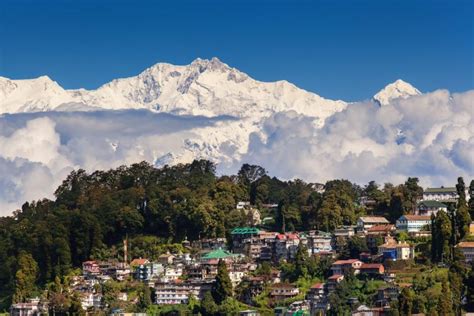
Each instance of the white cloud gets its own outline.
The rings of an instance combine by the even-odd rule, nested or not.
[[[84,168],[89,171],[111,168],[144,160],[154,163],[185,162],[197,157],[210,158],[221,163],[218,169],[222,172],[235,172],[244,161],[262,165],[273,175],[288,179],[297,177],[310,181],[322,182],[335,178],[347,178],[362,184],[371,181],[401,183],[409,176],[418,176],[424,185],[452,185],[457,176],[464,176],[468,182],[474,175],[474,91],[456,94],[441,90],[427,94],[393,101],[390,105],[380,107],[372,102],[353,103],[344,110],[329,117],[322,129],[314,118],[291,112],[279,112],[258,122],[249,118],[236,119],[227,117],[208,118],[158,114],[146,111],[58,112],[19,114],[0,116],[0,215],[8,215],[25,201],[46,197],[51,198],[54,190],[73,168]]]

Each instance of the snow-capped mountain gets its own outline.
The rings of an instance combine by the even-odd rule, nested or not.
[[[399,98],[403,98],[405,99],[411,96],[419,95],[422,93],[410,84],[400,79],[399,79],[394,82],[388,85],[373,96],[374,101],[378,102],[381,106],[387,105],[393,100]]]
[[[253,116],[263,117],[275,112],[293,110],[298,113],[323,119],[347,106],[346,102],[325,99],[313,93],[301,89],[286,81],[268,82],[261,82],[253,79],[244,73],[227,65],[216,58],[206,60],[198,58],[187,66],[178,66],[165,63],[159,63],[145,70],[137,76],[114,80],[94,90],[65,90],[48,77],[26,80],[12,80],[0,77],[0,113],[32,112],[54,110],[77,110],[93,108],[108,109],[149,109],[155,111],[179,114],[212,116],[229,115],[240,117]]]

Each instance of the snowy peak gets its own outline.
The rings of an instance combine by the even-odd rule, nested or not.
[[[110,110],[127,109],[147,109],[155,111],[177,114],[214,116],[225,115],[240,117],[253,117],[257,119],[268,116],[275,112],[292,110],[298,113],[318,118],[321,123],[327,117],[345,108],[348,103],[337,100],[327,100],[313,93],[301,89],[286,81],[264,82],[254,80],[246,74],[215,58],[209,59],[197,59],[186,65],[174,65],[166,63],[159,63],[132,77],[116,79],[94,90],[79,89],[75,90],[64,90],[57,83],[46,77],[29,80],[10,80],[6,78],[0,78],[0,113],[32,112],[53,110],[60,111],[83,109],[106,109]]]
[[[399,79],[394,82],[388,85],[384,88],[374,95],[373,99],[381,105],[385,105],[389,104],[393,100],[399,98],[408,98],[408,97],[421,94],[421,92],[410,84],[400,79]]]

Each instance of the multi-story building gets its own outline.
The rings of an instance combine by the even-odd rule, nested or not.
[[[164,273],[164,267],[162,264],[158,263],[151,262],[144,264],[140,265],[135,268],[134,277],[139,280],[144,281],[149,281],[157,278],[162,274]]]
[[[307,244],[308,252],[311,254],[316,254],[323,251],[324,252],[328,252],[333,250],[333,245],[334,241],[332,235],[329,233],[321,231],[310,231],[307,235]]]
[[[279,283],[277,284],[273,284],[271,288],[270,296],[273,300],[278,301],[283,300],[297,296],[299,293],[299,288],[291,284],[283,283]]]
[[[397,260],[403,260],[414,259],[415,254],[414,253],[414,247],[406,242],[396,242],[392,240],[378,247],[378,253],[383,256],[384,259]]]
[[[373,226],[378,225],[383,225],[390,224],[388,220],[386,218],[379,216],[366,216],[362,217],[357,218],[357,231],[360,232],[365,232],[370,228]]]
[[[468,242],[464,241],[466,242],[461,242],[455,246],[463,253],[466,262],[470,262],[474,261],[474,242]]]
[[[346,260],[338,260],[334,262],[331,266],[331,270],[333,275],[343,275],[349,272],[353,272],[354,274],[358,274],[360,271],[360,267],[362,266],[363,262],[357,259],[350,259]]]
[[[27,302],[23,303],[19,303],[13,304],[10,308],[10,315],[13,316],[38,316],[42,314],[42,309],[41,307],[39,298],[31,298],[33,299],[28,299]]]
[[[444,203],[434,200],[425,200],[418,203],[418,208],[416,216],[417,215],[428,216],[435,215],[440,211],[448,212],[447,211],[447,207]]]
[[[423,200],[431,200],[443,202],[451,202],[455,203],[459,197],[457,191],[455,187],[441,187],[437,188],[428,188],[424,190],[423,195]]]
[[[402,215],[396,222],[396,227],[399,232],[415,233],[419,232],[423,230],[427,230],[424,228],[427,227],[431,224],[431,217],[429,216],[413,215]]]
[[[161,305],[170,304],[188,304],[190,296],[194,296],[198,299],[203,299],[205,291],[211,291],[213,282],[198,280],[189,280],[185,281],[177,280],[173,282],[157,282],[154,287],[155,293],[155,304]]]

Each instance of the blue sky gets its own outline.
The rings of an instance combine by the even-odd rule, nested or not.
[[[134,75],[157,62],[187,64],[197,57],[208,58],[215,56],[259,80],[270,81],[285,79],[301,87],[329,98],[338,98],[351,101],[369,98],[386,84],[401,77],[423,91],[446,88],[452,91],[465,91],[474,87],[473,70],[473,26],[474,14],[473,1],[424,1],[415,0],[381,1],[277,1],[240,0],[198,1],[83,1],[2,0],[0,4],[0,75],[17,79],[48,75],[66,88],[95,88],[114,78]]]

